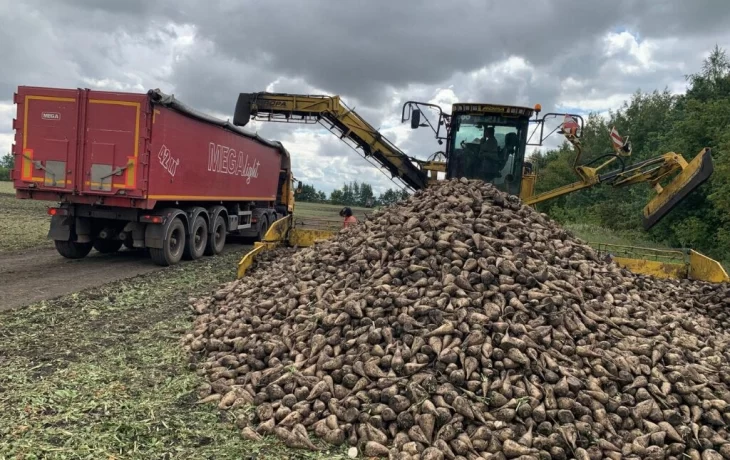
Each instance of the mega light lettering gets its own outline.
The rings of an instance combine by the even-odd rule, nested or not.
[[[208,164],[208,171],[225,174],[241,176],[246,178],[246,184],[250,184],[252,178],[257,178],[260,162],[255,158],[251,158],[242,151],[237,151],[233,148],[211,142],[209,145]]]

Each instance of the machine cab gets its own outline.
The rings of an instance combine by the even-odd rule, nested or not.
[[[453,105],[447,141],[447,152],[448,160],[446,178],[462,178],[477,179],[492,183],[500,190],[515,195],[520,195],[523,167],[529,121],[534,112],[532,108],[487,104],[458,103]]]

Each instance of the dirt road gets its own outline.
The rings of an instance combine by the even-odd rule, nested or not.
[[[0,253],[0,311],[6,310],[53,298],[110,282],[163,269],[153,264],[149,256],[143,253],[123,251],[113,254],[101,254],[93,250],[86,258],[79,260],[71,260],[63,258],[53,249],[36,249],[10,253]],[[224,252],[239,251],[242,255],[251,247],[242,244],[227,243]]]

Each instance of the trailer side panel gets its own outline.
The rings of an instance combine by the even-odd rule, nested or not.
[[[278,150],[215,125],[204,123],[166,107],[154,106],[153,116],[148,200],[153,201],[184,201],[188,202],[207,201],[260,201],[267,202],[275,200],[282,160],[282,156]]]

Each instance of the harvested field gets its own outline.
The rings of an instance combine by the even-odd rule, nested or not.
[[[114,254],[102,254],[95,251],[82,260],[68,260],[59,255],[47,237],[50,221],[47,211],[47,206],[54,206],[55,202],[16,199],[12,182],[0,182],[0,291],[6,294],[0,297],[0,311],[56,297],[121,279],[160,270],[151,260],[145,251],[130,252],[124,249]],[[342,219],[337,214],[342,207],[324,204],[297,203],[297,219],[314,228],[323,225],[336,229],[340,228]],[[229,238],[225,251],[237,253],[240,258],[251,247],[240,243],[249,243],[239,238]],[[39,273],[43,274],[42,281],[29,293],[27,278],[38,278]],[[353,208],[359,219],[364,218],[365,208]]]
[[[0,252],[15,252],[31,248],[52,248],[54,244],[46,238],[51,218],[47,215],[47,208],[56,204],[50,201],[20,200],[15,197],[15,191],[11,182],[0,181],[0,236]],[[338,214],[342,206],[322,203],[315,203],[297,202],[295,215],[299,223],[306,228],[326,228],[339,229],[342,223],[342,219]],[[374,209],[351,207],[355,215],[360,221],[365,218],[366,213],[371,213]]]
[[[46,239],[50,218],[47,214],[47,207],[54,204],[49,202],[30,200],[20,200],[15,197],[15,191],[11,182],[0,182],[0,252],[15,251],[40,247],[53,247],[52,242]]]
[[[208,382],[198,387],[198,397],[237,417],[243,438],[256,441],[273,434],[290,447],[316,451],[325,443],[337,446],[355,446],[362,455],[406,459],[579,459],[624,458],[713,459],[730,458],[730,399],[728,286],[661,280],[635,275],[598,260],[592,249],[547,218],[486,184],[461,179],[422,191],[400,205],[374,214],[371,220],[314,249],[267,255],[272,259],[246,277],[190,304],[199,316],[184,341]]]
[[[296,202],[295,207],[294,214],[297,224],[304,228],[321,229],[330,229],[339,230],[342,226],[342,219],[338,213],[344,207],[339,205],[333,205],[322,203],[318,203]],[[374,209],[357,207],[351,207],[356,218],[360,221],[364,220],[368,214],[374,213]]]
[[[178,343],[192,321],[187,305],[189,295],[204,295],[222,282],[234,278],[239,254],[228,253],[218,257],[203,259],[13,311],[0,314],[0,459],[31,458],[58,459],[249,459],[318,459],[326,456],[309,452],[292,452],[274,438],[254,443],[241,438],[234,419],[213,407],[196,404],[198,387],[203,381],[189,370],[188,358]]]

